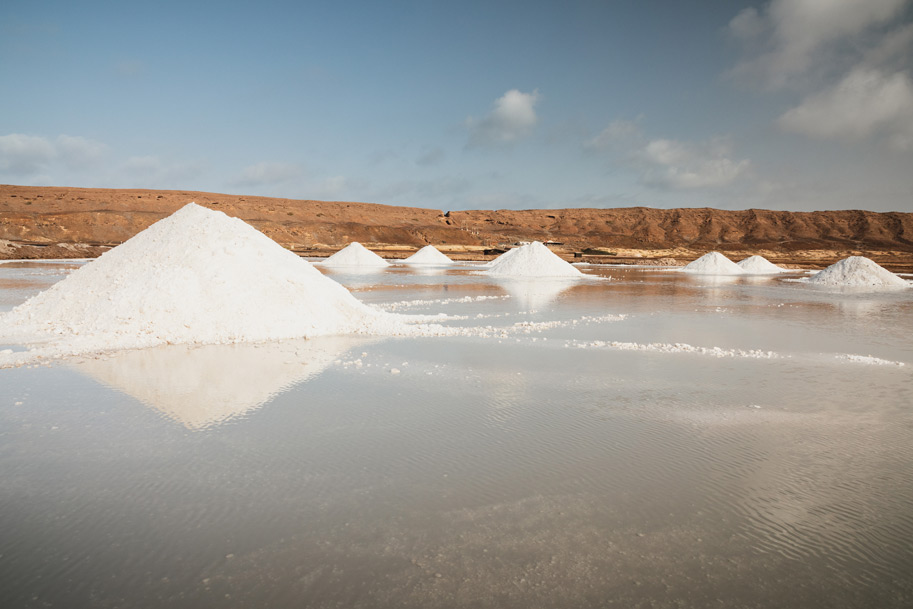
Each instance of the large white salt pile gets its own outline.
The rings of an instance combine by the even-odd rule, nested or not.
[[[741,275],[746,272],[738,265],[719,252],[710,252],[684,266],[680,271],[695,274],[722,275]]]
[[[61,353],[151,346],[166,343],[228,343],[359,332],[383,331],[396,323],[396,317],[368,307],[341,286],[307,262],[242,221],[191,203],[76,271],[64,279],[0,317],[0,334],[47,337],[60,346]]]
[[[506,252],[492,262],[485,274],[494,276],[511,277],[583,277],[583,273],[573,266],[559,257],[540,242],[534,242]]]
[[[432,245],[427,245],[403,261],[409,264],[434,264],[438,265],[445,264],[453,264],[452,260]]]
[[[909,283],[895,274],[885,269],[870,259],[860,256],[851,256],[832,265],[810,277],[805,280],[809,283],[834,286],[873,287],[909,287]]]
[[[744,259],[737,263],[746,273],[753,274],[775,274],[789,272],[789,271],[772,263],[762,256],[754,255]]]
[[[334,254],[330,256],[319,264],[330,267],[384,267],[389,265],[389,263],[357,242],[352,242],[347,246]]]

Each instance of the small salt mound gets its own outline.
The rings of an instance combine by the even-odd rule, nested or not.
[[[411,256],[405,259],[404,262],[410,264],[451,264],[454,262],[448,257],[442,253],[432,245],[427,245],[419,250]]]
[[[516,277],[580,277],[585,276],[579,270],[559,257],[540,242],[534,242],[515,249],[510,250],[493,261],[485,273],[493,276]]]
[[[347,246],[329,257],[320,264],[330,267],[384,267],[390,265],[384,259],[369,250],[357,242],[352,242]]]
[[[851,256],[832,265],[810,277],[805,281],[815,284],[837,286],[874,287],[905,287],[909,285],[906,281],[895,274],[885,269],[870,259],[860,256]]]
[[[696,274],[721,275],[739,275],[747,273],[741,267],[719,252],[711,252],[682,267],[681,271]]]
[[[789,272],[789,271],[772,263],[762,256],[754,255],[744,259],[737,263],[746,273],[753,274],[775,274]]]
[[[395,323],[395,317],[369,308],[338,283],[320,273],[315,267],[242,221],[191,203],[69,275],[0,318],[3,330],[54,337],[64,353],[142,347],[168,343],[230,343],[361,332]]]

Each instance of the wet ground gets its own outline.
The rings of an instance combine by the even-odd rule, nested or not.
[[[882,292],[830,291],[771,278],[717,279],[646,268],[583,267],[588,274],[612,279],[568,283],[493,281],[473,266],[423,270],[399,266],[366,274],[327,272],[367,302],[398,313],[448,313],[463,335],[407,338],[341,337],[258,345],[156,348],[0,371],[0,606],[7,607],[845,607],[910,607],[913,598],[913,290]],[[9,263],[0,266],[0,310],[6,310],[75,268],[71,264]]]

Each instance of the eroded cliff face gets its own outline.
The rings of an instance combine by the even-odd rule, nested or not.
[[[192,201],[243,219],[284,246],[304,254],[328,254],[355,240],[380,250],[407,253],[430,243],[465,257],[481,257],[484,249],[530,240],[561,242],[558,251],[570,256],[576,251],[601,250],[622,258],[660,256],[687,259],[709,251],[765,253],[783,261],[797,261],[806,258],[829,260],[848,252],[866,253],[904,265],[913,263],[913,214],[858,211],[792,212],[763,210],[667,209],[646,208],[467,211],[444,212],[436,210],[365,203],[298,200],[180,191],[168,191],[7,186],[0,186],[0,258],[75,257],[94,256],[128,238]]]

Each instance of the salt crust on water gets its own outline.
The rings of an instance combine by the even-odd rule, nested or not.
[[[804,278],[805,282],[822,285],[862,287],[909,287],[909,283],[895,274],[885,269],[870,259],[860,256],[851,256],[836,263],[808,278]]]
[[[343,286],[319,272],[315,267],[242,221],[191,203],[99,257],[4,315],[0,315],[0,335],[26,337],[22,342],[49,341],[58,348],[48,353],[52,356],[116,349],[141,348],[160,344],[183,343],[220,344],[350,333],[402,334],[406,317],[382,312],[359,301]]]
[[[682,267],[681,271],[696,274],[727,275],[739,275],[746,274],[745,270],[722,254],[718,252],[710,252]]]
[[[492,276],[536,278],[541,277],[585,277],[581,271],[559,257],[540,242],[537,241],[508,251],[491,262],[485,273]]]
[[[329,267],[385,267],[390,264],[378,255],[372,252],[357,242],[352,242],[347,246],[334,254],[330,256],[319,264]]]
[[[403,263],[414,264],[453,264],[452,260],[432,245],[427,245],[419,250],[415,253],[404,260]]]
[[[737,265],[747,273],[752,274],[775,274],[789,272],[789,271],[772,263],[762,256],[754,255],[739,261]]]

